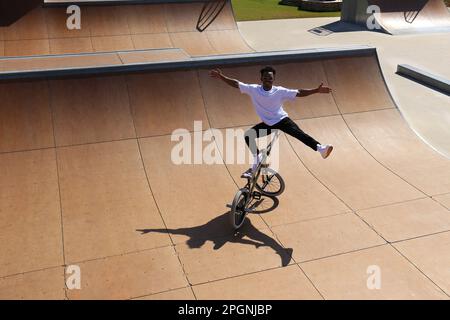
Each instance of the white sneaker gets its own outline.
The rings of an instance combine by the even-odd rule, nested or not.
[[[240,176],[242,177],[240,178],[244,178],[251,179],[252,177],[252,169],[250,168]]]
[[[323,159],[326,159],[330,155],[333,150],[333,146],[331,145],[318,145],[318,150],[320,153]]]
[[[243,178],[251,178],[253,173],[257,168],[259,164],[262,160],[262,154],[258,154],[258,156],[255,156],[253,162],[252,167],[250,168],[240,176]]]

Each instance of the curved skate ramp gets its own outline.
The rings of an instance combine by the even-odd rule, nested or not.
[[[17,22],[7,27],[0,28],[0,56],[24,56],[77,54],[102,52],[175,48],[183,49],[188,55],[195,56],[252,52],[239,33],[232,11],[231,2],[228,1],[218,16],[204,32],[199,32],[196,28],[198,19],[206,1],[176,1],[169,3],[162,1],[137,1],[133,4],[126,5],[126,1],[122,1],[120,6],[111,1],[92,1],[92,3],[78,3],[81,7],[81,29],[68,30],[66,23],[69,16],[66,12],[66,6],[46,7],[40,7],[30,12]],[[66,5],[73,2],[65,2]]]
[[[450,162],[422,143],[406,125],[390,96],[381,73],[375,50],[362,50],[360,54],[339,57],[339,53],[296,56],[295,60],[275,63],[278,84],[290,87],[312,87],[323,81],[334,89],[333,95],[317,95],[297,100],[286,107],[292,118],[306,131],[323,143],[334,143],[335,151],[326,161],[299,142],[282,134],[280,140],[280,172],[285,179],[287,187],[275,210],[259,215],[252,215],[238,235],[233,234],[225,206],[243,183],[239,176],[249,165],[226,160],[235,149],[220,149],[220,133],[230,130],[242,141],[242,130],[258,121],[248,98],[207,76],[208,69],[198,69],[0,83],[0,127],[3,134],[0,140],[0,214],[1,241],[10,245],[0,247],[0,298],[78,298],[264,299],[388,299],[447,298],[450,293],[447,258],[450,221],[447,198],[450,193]],[[175,143],[170,134],[177,129],[186,129],[179,134],[201,151],[208,150],[217,156],[217,164],[208,165],[191,153],[191,165],[175,165],[171,157]],[[248,82],[257,82],[260,63],[223,67],[224,73]],[[78,264],[83,272],[82,290],[71,291],[64,288],[64,265]],[[380,265],[387,285],[380,290],[366,290],[366,267],[373,264]]]
[[[450,14],[448,9],[442,0],[398,0],[394,1],[384,0],[366,0],[362,1],[350,0],[345,0],[343,8],[342,17],[343,21],[351,22],[366,25],[369,17],[368,10],[369,6],[379,6],[380,12],[374,14],[376,21],[386,32],[394,35],[401,34],[417,33],[436,32],[450,32]]]

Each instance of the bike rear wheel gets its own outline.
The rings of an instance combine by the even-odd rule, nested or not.
[[[231,218],[233,226],[235,229],[239,229],[243,224],[247,213],[246,209],[247,205],[251,202],[249,200],[250,194],[249,190],[245,188],[243,188],[238,191],[235,196],[232,203],[231,208]]]
[[[256,188],[264,195],[271,197],[279,196],[284,192],[285,188],[285,183],[281,175],[274,170],[270,168],[262,168],[261,173],[256,182]]]

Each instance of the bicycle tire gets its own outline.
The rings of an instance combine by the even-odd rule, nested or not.
[[[231,213],[230,211],[232,224],[235,230],[239,229],[243,224],[244,223],[247,212],[245,211],[248,198],[249,196],[250,198],[250,193],[248,189],[244,188],[242,189],[241,189],[236,193],[231,206]]]
[[[274,170],[270,168],[263,168],[261,173],[256,182],[256,189],[261,192],[261,194],[271,197],[275,197],[280,195],[284,192],[285,188],[285,184],[284,180],[279,173],[278,173]],[[277,187],[275,183],[276,189],[272,191],[267,190],[269,185],[270,185],[273,178],[277,178],[275,179],[279,182]],[[268,182],[264,180],[268,179]]]

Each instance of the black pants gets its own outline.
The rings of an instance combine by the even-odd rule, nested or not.
[[[258,124],[252,128],[246,131],[245,136],[245,140],[247,145],[250,149],[253,155],[257,155],[259,152],[256,142],[256,138],[264,137],[271,134],[273,130],[280,130],[292,136],[301,141],[315,151],[317,151],[317,145],[320,143],[310,136],[302,131],[295,122],[288,117],[286,117],[276,124],[272,126],[270,126],[262,122]]]

